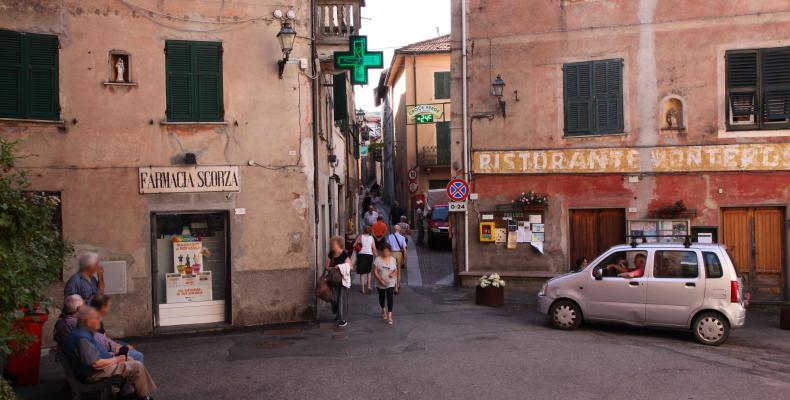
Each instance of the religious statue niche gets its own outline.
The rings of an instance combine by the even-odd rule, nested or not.
[[[680,98],[672,96],[665,99],[662,105],[662,118],[661,122],[662,130],[667,131],[675,131],[680,132],[686,129],[683,103]]]
[[[130,55],[124,51],[115,50],[110,51],[109,60],[109,76],[108,83],[121,84],[128,84],[132,83],[131,76],[131,70]]]

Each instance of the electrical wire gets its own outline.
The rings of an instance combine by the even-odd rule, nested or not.
[[[268,21],[275,21],[279,19],[272,17],[265,16],[254,17],[243,19],[228,21],[221,20],[219,16],[214,20],[195,20],[177,16],[167,13],[146,8],[142,6],[132,3],[127,0],[117,0],[119,1],[128,7],[138,9],[146,12],[150,14],[165,18],[178,20],[183,22],[222,25],[242,24],[261,20]]]
[[[298,156],[296,162],[293,164],[289,164],[277,166],[271,166],[258,163],[254,161],[253,162],[254,165],[265,169],[272,170],[283,170],[291,168],[299,167],[301,162],[302,153],[301,149],[303,133],[302,118],[302,93],[301,80],[300,78],[301,74],[297,72],[297,81],[298,103],[298,117],[299,137],[297,151]]]

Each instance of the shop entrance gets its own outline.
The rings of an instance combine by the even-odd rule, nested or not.
[[[152,215],[152,262],[154,326],[159,327],[227,322],[229,314],[229,281],[228,216],[226,212],[195,212],[193,213],[156,213]]]
[[[626,222],[624,209],[579,209],[570,211],[570,264],[574,265],[578,258],[585,257],[590,261],[613,246],[624,243],[626,239],[625,226]]]
[[[784,248],[785,238],[783,234],[784,230],[784,219],[785,211],[783,207],[743,207],[741,208],[724,208],[721,212],[722,220],[721,227],[722,239],[745,282],[745,286],[750,289],[753,299],[767,301],[784,300]]]

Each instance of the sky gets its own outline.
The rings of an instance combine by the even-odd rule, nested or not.
[[[368,42],[369,50],[384,51],[384,68],[389,66],[395,49],[416,42],[432,38],[450,33],[451,19],[450,0],[366,0],[366,7],[362,8],[361,35],[368,35]],[[355,97],[357,108],[361,108],[367,111],[375,111],[373,89],[378,82],[381,70],[371,69],[369,73],[369,85],[355,87]]]

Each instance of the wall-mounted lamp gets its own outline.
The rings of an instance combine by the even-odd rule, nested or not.
[[[279,74],[279,78],[282,79],[285,66],[289,59],[290,52],[292,51],[296,35],[296,32],[288,21],[283,21],[281,25],[281,29],[277,36],[283,55],[283,59],[278,61]]]
[[[357,121],[361,124],[363,124],[365,119],[366,112],[364,110],[360,108],[361,109],[356,110],[355,114],[356,114]]]
[[[502,113],[503,118],[506,118],[506,102],[502,100],[504,91],[504,88],[506,85],[504,81],[501,77],[501,75],[497,75],[496,79],[492,83],[492,89],[491,94],[497,98],[498,105]]]

